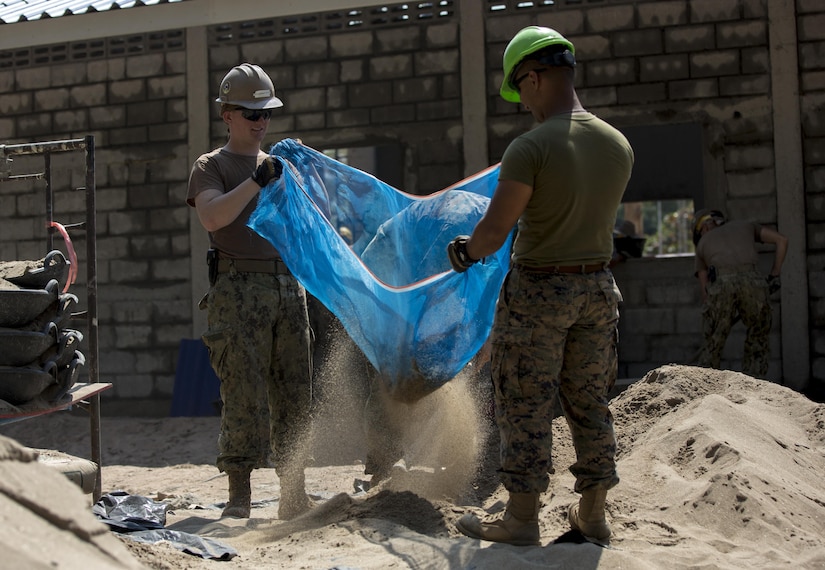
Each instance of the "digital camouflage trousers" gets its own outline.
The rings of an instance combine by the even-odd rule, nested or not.
[[[514,493],[542,493],[548,488],[552,464],[552,421],[559,403],[569,425],[577,458],[570,470],[576,478],[576,492],[592,487],[611,488],[619,482],[615,465],[616,443],[612,415],[608,407],[608,395],[617,377],[618,307],[621,295],[609,270],[588,274],[550,274],[514,268],[505,280],[498,302],[492,336],[491,368],[493,380],[497,422],[501,438],[500,459],[500,477],[505,488]]]
[[[211,364],[221,382],[220,391],[223,404],[216,465],[221,471],[274,466],[281,476],[286,465],[292,465],[299,450],[294,446],[308,424],[312,393],[311,330],[309,324],[305,291],[291,274],[238,273],[233,271],[219,275],[208,293],[208,329],[202,338],[209,351]]]
[[[735,323],[738,315],[746,328],[742,369],[744,373],[757,378],[763,378],[767,375],[769,356],[769,335],[772,318],[766,279],[756,271],[723,275],[707,285],[707,299],[702,309],[703,344],[699,357],[699,365],[719,369],[723,350],[732,327]]]

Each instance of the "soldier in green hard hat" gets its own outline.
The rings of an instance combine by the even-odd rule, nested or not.
[[[578,460],[569,468],[576,478],[575,489],[582,498],[568,510],[570,526],[593,540],[607,541],[612,533],[605,516],[606,492],[619,482],[615,464],[616,442],[607,396],[617,377],[618,305],[622,298],[608,266],[613,252],[614,219],[632,170],[634,155],[629,142],[619,131],[583,108],[574,89],[575,48],[561,33],[547,27],[531,26],[519,31],[506,48],[503,60],[504,76],[499,94],[507,101],[522,103],[539,125],[512,141],[503,155],[497,188],[485,214],[469,236],[457,236],[448,247],[448,255],[455,272],[471,271],[476,262],[500,249],[515,224],[519,229],[513,248],[513,264],[500,293],[491,338],[491,364],[497,422],[501,439],[499,478],[510,494],[505,512],[480,519],[472,514],[463,515],[455,526],[469,537],[517,545],[540,545],[539,513],[541,496],[548,488],[551,465],[552,419],[558,402],[562,407],[571,432]]]
[[[519,85],[529,75],[516,73],[523,68],[524,61],[535,61],[543,65],[574,69],[576,64],[574,45],[558,32],[550,28],[537,26],[528,26],[520,31],[509,43],[505,50],[503,61],[504,79],[500,88],[500,95],[507,101],[516,103],[521,102]],[[533,67],[534,72],[539,68]]]

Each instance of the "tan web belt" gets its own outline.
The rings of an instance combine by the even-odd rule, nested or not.
[[[716,268],[717,276],[729,275],[756,271],[756,266],[752,264],[741,264],[737,265],[734,265],[722,267],[717,266]]]

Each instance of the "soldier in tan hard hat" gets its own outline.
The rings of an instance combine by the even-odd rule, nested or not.
[[[305,290],[290,273],[273,245],[245,225],[264,187],[278,183],[282,170],[281,162],[261,150],[273,110],[283,106],[271,79],[259,65],[244,63],[231,69],[220,82],[216,102],[220,103],[220,114],[230,133],[225,145],[199,157],[191,170],[186,203],[194,207],[211,243],[209,253],[210,289],[203,302],[208,310],[208,330],[201,336],[210,353],[210,362],[221,382],[222,415],[217,467],[229,477],[229,498],[222,516],[249,518],[251,503],[250,473],[252,469],[274,465],[280,481],[279,519],[291,519],[312,506],[305,492],[304,467],[305,459],[297,444],[307,418],[311,399],[311,343]]]

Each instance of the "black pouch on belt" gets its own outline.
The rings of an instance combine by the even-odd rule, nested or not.
[[[715,282],[715,281],[717,277],[717,272],[715,266],[709,266],[708,269],[708,278],[711,283]]]
[[[218,273],[218,250],[214,249],[209,249],[207,252],[207,256],[208,274],[210,286],[214,285],[216,281]]]

